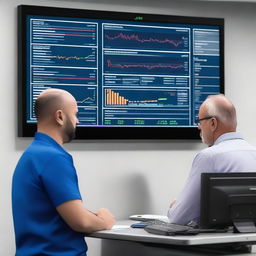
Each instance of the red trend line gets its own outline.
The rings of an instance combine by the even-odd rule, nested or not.
[[[57,33],[50,33],[50,35],[58,35],[69,36],[73,36],[88,37],[96,37],[93,35],[89,35],[75,34],[71,34]]]
[[[70,79],[74,80],[72,79],[79,80],[95,80],[95,78],[76,78],[62,77],[58,77],[52,76],[54,77],[46,76],[34,76],[34,78],[39,78],[54,79]]]
[[[160,68],[164,68],[177,69],[184,68],[184,66],[182,65],[177,65],[161,64],[148,65],[142,64],[111,64],[113,63],[109,60],[107,60],[107,66],[110,68],[145,68],[151,70],[151,69]]]
[[[54,27],[50,27],[46,29],[62,30],[75,31],[82,31],[91,32],[95,32],[95,29],[91,30],[89,29],[82,29],[68,28],[62,28]]]
[[[140,38],[139,35],[134,34],[128,35],[121,33],[120,33],[117,35],[112,37],[107,34],[106,33],[106,38],[109,40],[123,39],[124,40],[134,40],[142,43],[149,42],[156,42],[162,44],[168,43],[174,45],[176,47],[177,47],[183,43],[182,41],[177,41],[171,40],[167,38],[162,40],[155,38],[151,38],[151,37],[147,39]]]

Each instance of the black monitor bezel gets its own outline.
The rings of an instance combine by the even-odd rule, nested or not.
[[[118,20],[134,21],[138,16],[143,17],[143,21],[150,22],[158,22],[184,24],[211,25],[217,25],[220,29],[220,67],[220,93],[224,93],[224,19],[220,18],[210,18],[177,16],[153,14],[146,14],[111,11],[90,10],[50,7],[38,6],[20,5],[18,8],[18,137],[32,137],[36,131],[36,124],[30,124],[26,122],[26,96],[25,92],[26,76],[26,16],[29,15],[55,16],[59,17],[96,18]],[[77,139],[158,139],[200,139],[199,132],[196,127],[110,127],[102,126],[100,127],[77,127],[76,136]]]
[[[221,212],[220,205],[216,203],[215,207],[210,206],[211,203],[210,198],[211,190],[218,185],[219,186],[231,186],[229,185],[235,186],[236,185],[241,186],[245,185],[248,186],[252,186],[256,187],[256,172],[230,172],[228,173],[201,173],[201,190],[200,213],[200,227],[209,229],[214,228],[218,228],[222,229],[234,225],[231,218],[226,223],[212,222],[210,219],[210,208],[216,208]],[[251,184],[249,185],[248,180]],[[252,184],[254,180],[254,184]],[[212,180],[215,179],[215,181]]]

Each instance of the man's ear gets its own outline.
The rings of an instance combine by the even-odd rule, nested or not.
[[[63,111],[61,110],[57,110],[55,113],[55,119],[57,123],[61,126],[63,126],[64,122],[64,120]]]
[[[211,130],[212,132],[216,130],[218,126],[218,122],[216,118],[214,117],[210,120],[210,124]]]

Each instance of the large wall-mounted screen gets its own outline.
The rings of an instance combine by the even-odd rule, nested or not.
[[[48,88],[57,88],[66,90],[72,94],[77,101],[79,112],[78,116],[79,122],[77,133],[77,139],[192,139],[199,138],[196,122],[200,104],[207,96],[224,92],[224,23],[224,19],[173,16],[73,9],[56,8],[33,6],[19,6],[19,136],[33,136],[36,129],[36,120],[33,107],[35,100],[42,91]]]

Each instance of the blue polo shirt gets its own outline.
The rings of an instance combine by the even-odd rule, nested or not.
[[[55,256],[86,256],[87,246],[84,240],[84,234],[74,231],[65,223],[57,212],[56,207],[67,201],[77,199],[81,199],[76,172],[73,162],[72,156],[65,151],[59,144],[46,134],[40,133],[36,133],[35,137],[32,143],[26,150],[21,157],[14,172],[12,187],[12,199],[13,215],[16,243],[16,256],[48,255]]]

